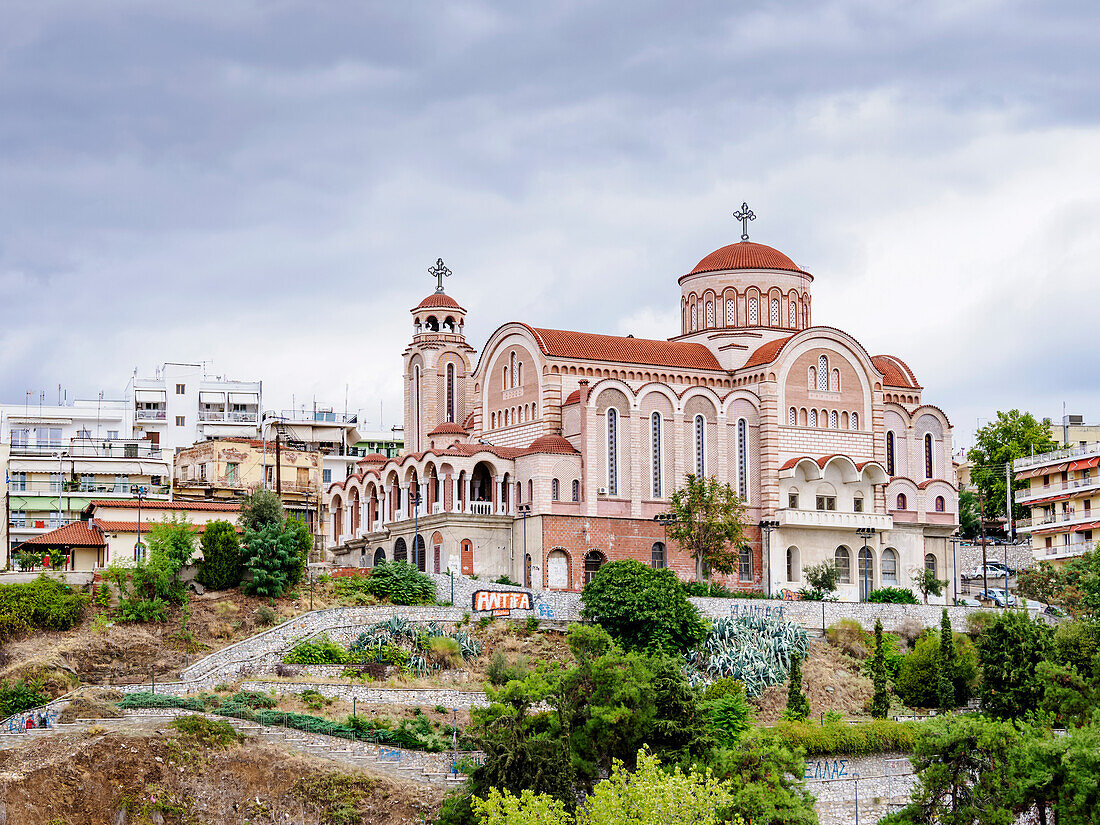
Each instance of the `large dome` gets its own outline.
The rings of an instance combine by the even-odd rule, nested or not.
[[[757,269],[780,270],[804,273],[791,259],[781,252],[769,246],[748,241],[742,241],[718,249],[704,257],[689,274],[695,274],[715,271]]]

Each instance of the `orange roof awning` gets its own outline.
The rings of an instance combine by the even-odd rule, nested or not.
[[[1070,470],[1079,470],[1097,467],[1100,462],[1100,456],[1078,460],[1071,463],[1069,467]]]

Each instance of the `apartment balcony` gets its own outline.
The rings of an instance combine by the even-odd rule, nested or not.
[[[1015,459],[1013,463],[1013,469],[1016,473],[1028,468],[1064,461],[1070,459],[1100,454],[1100,442],[1066,448],[1038,455]]]
[[[166,421],[166,409],[137,409],[135,412],[135,419],[139,421]]]
[[[9,519],[9,531],[14,531],[29,537],[51,531],[80,520],[80,518],[59,516],[33,517],[18,517]]]
[[[1068,544],[1056,544],[1049,547],[1033,546],[1033,557],[1040,561],[1050,561],[1074,557],[1096,549],[1097,541],[1072,541]]]
[[[71,480],[67,479],[62,482],[30,482],[10,481],[7,489],[11,495],[52,497],[84,496],[95,494],[130,496],[135,495],[136,486],[145,486],[148,495],[153,496],[168,495],[169,489],[168,485],[154,485],[134,480],[122,482],[111,481]]]
[[[1045,513],[1017,520],[1016,524],[1017,530],[1029,531],[1046,526],[1071,525],[1078,523],[1084,523],[1100,519],[1100,510],[1093,512],[1090,507],[1089,510]]]
[[[333,411],[315,410],[285,410],[270,411],[264,415],[269,418],[277,418],[292,422],[296,421],[303,422],[342,424],[357,424],[357,414],[345,413],[337,413]]]
[[[1070,498],[1078,494],[1100,489],[1100,476],[1095,476],[1085,479],[1073,479],[1066,482],[1062,482],[1016,491],[1014,495],[1016,504],[1024,504],[1030,501],[1049,497]]]
[[[251,485],[245,484],[243,480],[238,476],[226,476],[222,475],[209,478],[175,479],[175,486],[178,488],[208,488],[212,487],[217,488],[240,490],[244,491],[250,489]]]
[[[860,528],[871,528],[881,532],[893,528],[893,519],[890,515],[862,512],[848,512],[829,510],[778,509],[775,513],[781,527],[803,527],[849,531],[854,531]]]
[[[159,459],[163,456],[160,448],[151,446],[146,441],[138,439],[116,440],[85,438],[75,438],[66,443],[37,444],[33,445],[17,443],[10,444],[11,455],[57,459],[59,454],[65,458],[106,458],[129,459],[142,458]]]
[[[258,412],[252,411],[232,411],[209,409],[200,409],[198,415],[200,423],[226,423],[230,424],[251,423],[257,423],[259,419]]]

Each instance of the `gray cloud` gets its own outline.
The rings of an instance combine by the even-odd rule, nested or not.
[[[471,310],[470,337],[475,345],[504,320],[657,336],[675,334],[676,276],[738,233],[728,213],[747,198],[759,214],[753,237],[778,246],[816,274],[816,317],[904,357],[962,430],[997,406],[1028,406],[1051,415],[1065,394],[1093,418],[1098,398],[1062,355],[1084,344],[1098,295],[1090,287],[1098,202],[1096,57],[1100,10],[1094,3],[955,2],[904,4],[862,2],[634,4],[308,3],[139,4],[8,3],[0,44],[0,285],[7,299],[0,328],[0,399],[60,383],[77,392],[120,389],[131,369],[184,358],[213,360],[218,371],[265,378],[271,404],[312,396],[339,403],[348,384],[353,407],[398,409],[400,354],[409,332],[407,309],[432,288],[424,268],[441,254],[456,273],[447,288]],[[1036,338],[1028,330],[1034,310],[1065,315]]]

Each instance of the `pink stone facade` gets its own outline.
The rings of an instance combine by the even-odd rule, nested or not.
[[[579,589],[598,564],[624,557],[673,568],[685,579],[694,576],[691,561],[675,547],[667,547],[654,516],[667,511],[669,498],[690,472],[713,476],[732,485],[745,501],[751,542],[728,586],[776,593],[801,588],[804,567],[829,559],[842,569],[841,598],[854,600],[881,586],[905,586],[926,566],[946,578],[947,540],[957,525],[957,496],[951,459],[951,424],[942,411],[922,401],[923,391],[909,367],[897,356],[872,356],[848,332],[810,324],[810,275],[771,247],[746,242],[717,250],[681,279],[682,334],[666,342],[540,329],[517,321],[503,324],[490,336],[477,357],[463,336],[464,310],[448,296],[433,295],[413,311],[414,336],[405,353],[405,455],[393,460],[368,456],[355,474],[327,491],[334,554],[343,562],[368,566],[380,559],[406,558],[430,570],[506,575],[533,588]],[[757,528],[763,519],[778,525],[766,532]]]

